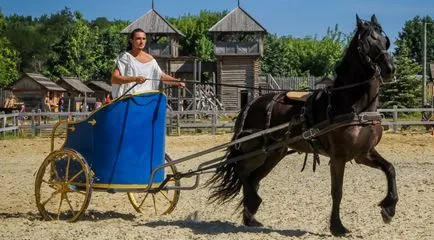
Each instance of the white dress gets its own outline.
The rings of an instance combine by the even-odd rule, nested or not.
[[[140,62],[133,56],[129,52],[124,52],[117,57],[116,61],[116,65],[120,72],[121,76],[142,76],[150,80],[146,80],[144,83],[136,85],[135,87],[128,92],[128,94],[132,94],[137,92],[141,92],[151,90],[157,90],[161,89],[162,80],[161,82],[160,80],[163,73],[156,60],[154,59],[148,62],[144,63]],[[131,81],[131,83],[121,84],[112,84],[112,97],[117,98],[121,96],[130,88],[136,83]]]

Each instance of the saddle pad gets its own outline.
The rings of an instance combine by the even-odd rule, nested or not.
[[[302,92],[294,91],[290,91],[286,93],[286,97],[291,100],[306,102],[311,93],[309,92]]]

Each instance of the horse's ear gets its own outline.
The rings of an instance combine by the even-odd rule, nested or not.
[[[371,18],[371,23],[376,24],[374,25],[379,25],[378,21],[374,13]]]
[[[360,28],[358,29],[362,28],[363,24],[362,20],[359,18],[358,14],[356,14],[356,16],[357,28]]]

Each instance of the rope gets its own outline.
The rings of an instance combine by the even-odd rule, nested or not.
[[[212,85],[216,86],[233,87],[247,89],[265,91],[283,92],[294,91],[298,91],[303,92],[310,91],[314,91],[314,90],[309,88],[305,89],[301,89],[297,90],[293,89],[277,89],[269,88],[255,87],[239,85],[232,84],[218,83],[203,83],[198,81],[192,80],[183,80],[179,82],[197,84]],[[161,81],[161,79],[158,79],[146,78],[146,81]]]

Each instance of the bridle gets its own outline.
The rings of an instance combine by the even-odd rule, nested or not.
[[[375,57],[371,58],[370,56],[370,52],[372,48],[372,44],[368,41],[368,37],[370,36],[375,39],[378,39],[379,35],[373,28],[372,26],[358,34],[358,43],[357,48],[358,54],[363,65],[364,65],[371,69],[375,71],[373,78],[377,75],[379,68],[381,72],[381,69],[378,65],[378,60],[385,55],[389,55],[387,50],[390,46],[390,40],[384,31],[380,30],[380,34],[383,35],[386,40],[386,48],[378,51]],[[380,73],[380,84],[384,84],[382,79]]]

